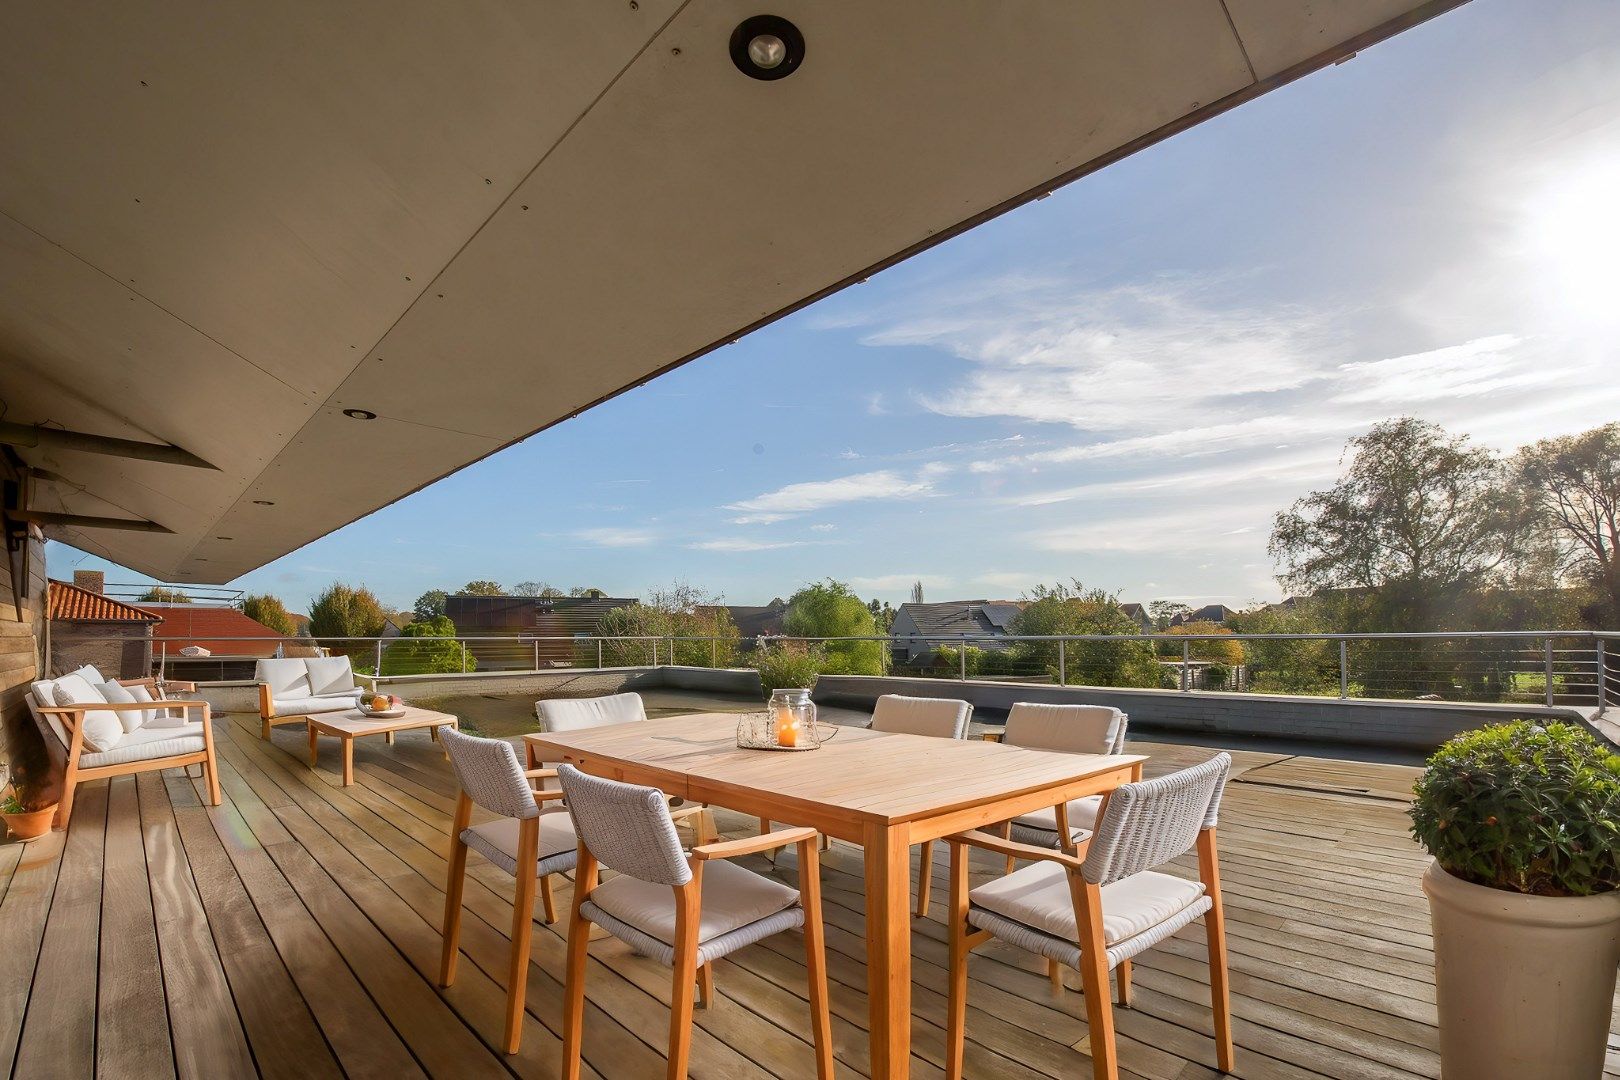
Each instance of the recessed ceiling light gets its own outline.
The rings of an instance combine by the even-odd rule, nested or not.
[[[735,65],[744,74],[754,79],[769,81],[783,78],[795,71],[805,56],[805,44],[803,36],[795,25],[782,17],[771,15],[756,15],[745,20],[736,27],[730,38],[729,51]]]
[[[343,410],[343,415],[354,419],[363,420],[371,420],[377,417],[377,413],[366,410],[355,408]]]

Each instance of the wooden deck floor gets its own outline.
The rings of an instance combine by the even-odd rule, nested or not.
[[[316,771],[305,766],[302,730],[278,729],[273,745],[261,742],[251,717],[219,718],[225,805],[209,809],[179,771],[93,785],[82,792],[70,836],[0,846],[0,1062],[13,1077],[299,1076],[551,1076],[557,1071],[563,941],[554,928],[537,926],[522,1054],[509,1058],[490,1050],[499,1034],[512,881],[473,855],[460,981],[448,992],[434,987],[452,784],[440,753],[422,733],[357,743],[357,785],[341,788],[331,747]],[[1425,859],[1405,835],[1404,794],[1416,769],[1239,752],[1237,777],[1224,804],[1221,840],[1241,1076],[1438,1077],[1428,916],[1417,884]],[[791,933],[747,949],[717,965],[718,1004],[697,1014],[693,1076],[811,1076],[800,943]],[[996,945],[974,955],[967,1071],[975,1077],[1088,1076],[1079,992],[1054,993],[1038,961]],[[1123,1067],[1136,1077],[1189,1078],[1214,1075],[1202,931],[1197,925],[1137,959],[1135,1008],[1117,1013]],[[592,946],[586,1058],[595,1076],[661,1076],[667,971],[608,939]],[[826,859],[825,882],[838,1069],[864,1076],[867,1048],[860,851],[839,843]],[[915,921],[915,1076],[939,1075],[943,1041],[945,930],[933,919]],[[1206,749],[1133,742],[1158,772],[1208,756]],[[721,829],[740,836],[753,822],[722,814]],[[936,872],[936,920],[944,896],[943,860]]]

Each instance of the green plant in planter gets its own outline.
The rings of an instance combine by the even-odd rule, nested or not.
[[[780,688],[797,688],[812,689],[827,660],[825,652],[820,645],[810,645],[797,641],[762,642],[755,651],[754,666],[759,672],[764,696],[768,700],[773,690]]]
[[[23,805],[15,792],[8,792],[3,799],[0,799],[0,814],[20,814],[28,812],[28,808]]]
[[[1620,889],[1620,757],[1582,729],[1570,724],[1518,721],[1488,727],[1452,738],[1429,761],[1410,811],[1413,834],[1449,874],[1481,886],[1540,896],[1586,896]]]

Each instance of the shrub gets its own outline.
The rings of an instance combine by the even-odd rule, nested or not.
[[[764,694],[767,699],[774,690],[780,688],[796,688],[813,689],[820,672],[826,667],[828,659],[823,647],[796,641],[765,641],[754,651],[753,664],[759,672]]]
[[[1620,758],[1578,726],[1517,721],[1459,735],[1444,745],[1431,759],[1416,787],[1416,800],[1410,810],[1413,834],[1448,873],[1479,885],[1513,892],[1549,896],[1584,896],[1620,889]]]

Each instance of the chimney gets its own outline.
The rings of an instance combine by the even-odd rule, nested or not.
[[[82,589],[100,595],[104,594],[105,574],[101,571],[75,570],[73,577],[73,584]]]

